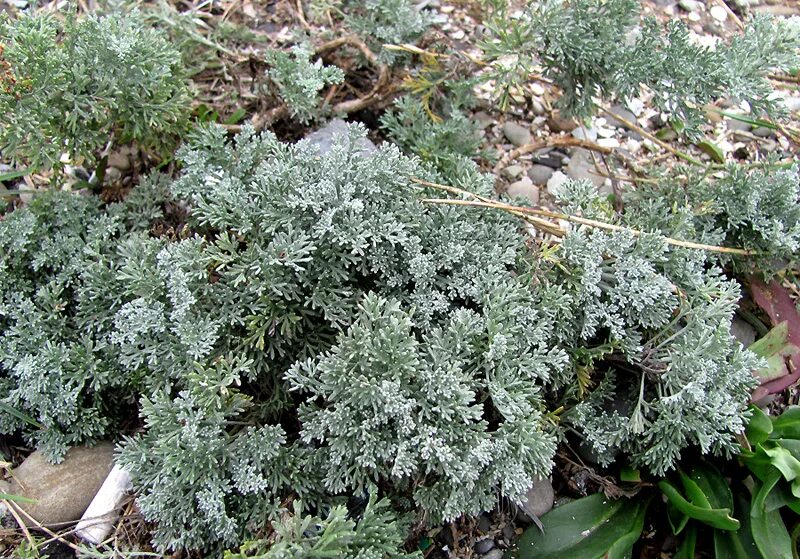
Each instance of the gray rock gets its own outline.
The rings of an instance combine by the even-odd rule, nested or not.
[[[733,119],[728,119],[726,122],[726,126],[728,130],[732,131],[736,131],[747,132],[751,130],[751,125],[745,122]]]
[[[695,0],[679,0],[678,5],[684,10],[688,12],[695,12],[699,11],[702,7],[702,2]]]
[[[327,125],[308,135],[305,139],[311,144],[317,146],[320,156],[328,153],[332,148],[334,143],[334,139],[341,136],[348,138],[348,123],[341,119],[335,119],[330,121]],[[377,150],[375,144],[367,138],[360,138],[355,141],[354,146],[361,155],[369,155]]]
[[[527,175],[534,185],[545,185],[550,178],[554,174],[554,169],[551,167],[543,165],[535,164],[528,170]]]
[[[506,167],[502,170],[503,175],[510,179],[516,179],[523,175],[524,170],[522,166],[514,164],[515,165],[510,165]]]
[[[505,540],[509,542],[512,540],[515,534],[514,527],[512,524],[505,524],[502,529],[502,533]]]
[[[507,195],[512,198],[525,198],[529,202],[534,205],[538,204],[540,196],[540,192],[538,186],[534,185],[529,177],[525,176],[520,180],[509,185],[506,190]]]
[[[566,156],[562,153],[554,150],[541,155],[534,155],[531,161],[535,164],[547,166],[555,170],[559,169],[563,166],[564,160]]]
[[[580,140],[585,140],[596,141],[598,136],[597,131],[593,128],[585,129],[581,127],[576,127],[571,133],[572,136]]]
[[[495,548],[495,544],[492,538],[487,538],[477,542],[474,546],[474,551],[479,554],[485,554]]]
[[[503,133],[509,142],[518,147],[527,144],[531,142],[531,133],[529,129],[513,122],[506,122],[503,126]]]
[[[765,153],[771,153],[777,150],[779,146],[778,142],[773,139],[769,138],[764,140],[761,144],[760,149]]]
[[[37,501],[33,504],[25,503],[15,503],[11,506],[20,507],[28,514],[44,525],[51,525],[79,520],[112,469],[114,446],[109,442],[104,442],[92,447],[75,447],[70,450],[61,464],[50,464],[39,451],[35,451],[13,471],[10,493]]]
[[[578,123],[573,119],[562,116],[558,111],[554,111],[547,120],[547,124],[551,131],[556,132],[569,132],[575,129]]]
[[[756,136],[761,138],[765,138],[774,137],[774,130],[762,126],[760,126],[753,129],[752,133]]]
[[[478,528],[481,532],[486,533],[491,530],[491,520],[489,516],[485,514],[481,514],[477,519],[477,524]]]
[[[483,559],[503,559],[503,552],[498,549],[494,549],[483,555]]]
[[[535,481],[532,488],[528,490],[525,501],[520,505],[520,509],[531,518],[538,518],[552,509],[555,497],[554,489],[550,480],[544,479]]]
[[[678,134],[673,129],[669,128],[664,128],[659,131],[656,135],[659,139],[665,142],[669,142],[674,141],[678,138]]]
[[[547,183],[546,189],[549,194],[553,196],[558,196],[563,190],[563,186],[569,179],[569,177],[560,171],[556,171],[550,178]]]
[[[786,97],[784,101],[786,107],[789,112],[800,112],[800,97]]]
[[[731,325],[731,333],[743,346],[748,347],[756,340],[756,332],[753,326],[738,316],[734,315]]]
[[[11,486],[10,482],[4,480],[0,480],[0,493],[11,494]],[[0,501],[0,525],[2,525],[2,518],[6,515],[8,511],[6,505]]]
[[[709,8],[709,13],[714,20],[721,23],[725,21],[728,17],[728,13],[726,9],[719,5],[714,5]]]
[[[495,119],[484,111],[479,111],[472,116],[473,120],[476,121],[480,129],[484,129],[488,127],[494,123]]]
[[[632,123],[636,123],[636,116],[628,109],[620,105],[614,105],[609,109],[609,113],[622,118]],[[618,128],[627,128],[627,126],[619,120],[610,115],[606,115],[607,123],[611,126]]]
[[[575,180],[589,180],[598,188],[603,185],[605,178],[596,173],[595,167],[591,155],[588,150],[578,148],[574,150],[569,163],[566,168],[566,175]]]
[[[114,152],[116,153],[111,153],[108,157],[107,163],[109,167],[113,167],[123,172],[128,170],[131,168],[131,164],[129,156],[125,154],[118,152]]]

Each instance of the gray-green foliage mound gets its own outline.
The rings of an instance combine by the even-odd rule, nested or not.
[[[135,141],[147,148],[173,149],[188,117],[189,90],[179,52],[163,33],[146,25],[137,11],[102,16],[91,15],[78,19],[70,13],[63,19],[52,14],[40,13],[23,14],[19,19],[0,18],[0,64],[5,74],[0,82],[0,112],[4,113],[0,127],[0,147],[6,157],[29,164],[34,168],[58,165],[63,153],[73,161],[84,159],[92,164],[110,140],[123,143]]]
[[[549,474],[557,440],[572,427],[609,462],[620,452],[635,464],[660,474],[673,467],[687,446],[720,453],[734,449],[757,360],[729,336],[729,321],[740,292],[704,252],[669,246],[658,236],[576,229],[558,246],[536,248],[514,219],[501,212],[421,203],[434,193],[411,180],[413,176],[444,181],[390,144],[367,156],[356,145],[364,130],[355,126],[325,155],[307,141],[289,145],[248,128],[231,141],[219,127],[200,130],[179,154],[184,170],[175,182],[156,176],[133,190],[124,203],[102,207],[95,198],[48,192],[0,221],[2,314],[0,399],[40,423],[37,428],[10,414],[2,415],[3,432],[22,432],[58,460],[68,445],[115,434],[139,395],[145,431],[123,441],[119,462],[131,472],[144,516],[155,523],[154,541],[161,548],[218,549],[265,535],[265,519],[282,522],[281,502],[289,495],[300,498],[321,518],[336,519],[343,495],[362,495],[376,484],[398,514],[416,510],[433,522],[494,507],[500,495],[518,501],[536,477]],[[572,183],[562,202],[569,211],[600,218],[608,209],[584,183]],[[454,160],[446,180],[467,190],[489,196],[492,182],[464,160]],[[175,235],[156,236],[149,224],[179,219],[185,213]],[[642,200],[625,220],[649,213],[654,231],[658,215]],[[549,412],[566,405],[560,422]]]

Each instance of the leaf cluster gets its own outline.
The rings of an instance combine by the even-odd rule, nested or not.
[[[0,110],[5,115],[0,128],[0,147],[6,156],[30,164],[33,168],[58,166],[63,153],[72,161],[95,161],[106,144],[136,142],[146,148],[171,150],[186,121],[189,101],[189,89],[182,67],[180,54],[167,40],[164,34],[143,24],[139,13],[134,11],[101,16],[91,15],[78,19],[70,15],[62,19],[50,14],[26,14],[17,19],[4,18],[0,24],[0,42],[3,46],[2,61],[7,70],[0,94]]]
[[[266,61],[270,68],[267,72],[267,76],[276,89],[279,96],[289,108],[293,118],[302,123],[307,123],[319,117],[322,111],[319,95],[323,88],[329,85],[341,83],[344,79],[344,72],[336,66],[325,66],[321,59],[311,62],[314,53],[312,48],[306,42],[293,46],[290,53],[274,49],[268,51],[265,55]]]
[[[643,87],[652,92],[654,105],[679,123],[688,135],[696,135],[698,126],[704,121],[702,106],[722,96],[747,103],[754,114],[780,115],[781,108],[769,94],[773,91],[766,77],[770,69],[789,70],[800,62],[800,32],[795,24],[760,16],[750,20],[742,34],[713,48],[699,46],[693,42],[688,29],[677,21],[663,27],[653,19],[640,20],[640,6],[638,0],[582,0],[567,3],[562,0],[549,0],[541,3],[532,3],[522,16],[513,20],[502,14],[487,26],[491,33],[481,46],[494,67],[493,77],[503,86],[502,106],[507,106],[509,89],[527,83],[529,75],[537,64],[544,66],[544,74],[561,90],[560,107],[567,113],[584,119],[596,111],[596,99],[621,100],[637,96]]]

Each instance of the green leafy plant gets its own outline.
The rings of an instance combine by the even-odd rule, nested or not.
[[[280,520],[273,522],[274,537],[270,539],[246,542],[237,553],[227,551],[224,559],[280,559],[286,557],[301,557],[311,559],[334,557],[346,559],[372,558],[385,559],[408,559],[422,557],[419,553],[402,553],[404,534],[401,526],[390,510],[390,503],[385,500],[378,501],[373,490],[364,510],[356,520],[350,518],[347,508],[341,505],[333,507],[325,518],[303,514],[303,504],[299,501],[294,501],[292,514],[286,511]]]
[[[107,144],[136,142],[145,147],[164,151],[174,147],[188,116],[189,89],[181,65],[180,53],[172,47],[163,34],[142,24],[140,14],[136,11],[126,14],[116,14],[101,17],[90,15],[80,19],[70,16],[63,20],[48,14],[26,14],[17,19],[4,18],[0,24],[1,62],[4,68],[3,84],[0,90],[0,110],[5,114],[0,129],[0,148],[6,156],[26,163],[35,168],[59,165],[63,154],[71,161],[95,162],[104,152]]]
[[[319,117],[322,113],[323,108],[320,103],[319,94],[325,86],[340,83],[344,80],[344,72],[336,66],[324,66],[321,59],[311,62],[314,52],[308,44],[303,43],[293,46],[290,53],[273,49],[266,53],[266,61],[270,66],[267,75],[276,88],[278,94],[290,109],[292,117],[303,123],[308,122]]]
[[[648,500],[638,498],[613,500],[602,494],[594,494],[557,507],[541,517],[541,527],[535,526],[527,530],[517,543],[517,558],[522,559],[557,559],[565,557],[580,557],[588,559],[619,559],[630,557],[631,549],[640,536],[643,529]]]
[[[312,12],[321,18],[336,16],[342,20],[344,27],[362,37],[377,56],[380,63],[391,64],[401,59],[396,51],[384,48],[385,45],[413,44],[417,41],[430,24],[429,12],[417,9],[413,2],[406,0],[369,0],[363,1],[349,0],[333,2],[329,0],[312,0]]]
[[[780,113],[779,107],[769,95],[772,89],[765,77],[771,67],[786,70],[798,64],[799,30],[793,23],[762,17],[752,18],[742,34],[712,50],[692,44],[687,27],[678,22],[670,23],[665,30],[653,19],[640,20],[640,3],[636,0],[583,0],[568,3],[561,0],[551,0],[543,3],[531,3],[522,16],[513,20],[502,14],[487,24],[492,33],[482,46],[487,57],[494,62],[494,77],[501,85],[503,107],[508,105],[510,89],[527,83],[529,74],[538,62],[544,67],[544,75],[563,91],[559,102],[562,110],[581,118],[589,116],[596,111],[595,98],[623,100],[637,95],[643,85],[652,92],[655,106],[670,115],[688,135],[698,136],[698,126],[704,119],[701,107],[722,95],[747,102],[754,116]]]

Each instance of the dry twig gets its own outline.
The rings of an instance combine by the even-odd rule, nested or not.
[[[412,178],[413,182],[452,193],[468,196],[474,198],[473,200],[464,200],[433,198],[422,199],[422,203],[483,207],[506,211],[515,215],[524,214],[529,217],[558,219],[600,229],[611,231],[626,231],[635,236],[641,236],[643,232],[636,229],[595,220],[548,210],[514,205],[492,200],[455,187],[433,183]],[[663,236],[664,241],[670,245],[713,252],[749,256],[756,253],[750,250],[697,243]],[[555,224],[547,222],[549,228],[557,228]],[[567,233],[560,228],[562,237]]]

